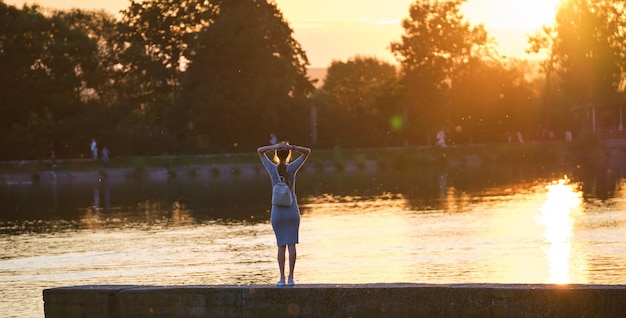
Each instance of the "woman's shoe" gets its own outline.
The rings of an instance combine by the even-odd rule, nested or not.
[[[288,285],[290,286],[294,286],[295,284],[294,280],[293,279],[289,279],[288,281]]]
[[[284,280],[280,280],[276,285],[278,287],[286,286],[285,282]]]

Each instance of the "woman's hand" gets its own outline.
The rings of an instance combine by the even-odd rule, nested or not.
[[[257,148],[257,152],[260,157],[264,156],[265,153],[269,151],[275,151],[286,150],[297,151],[303,153],[307,155],[307,157],[310,152],[310,149],[302,146],[290,145],[289,143],[285,141],[281,141],[281,142],[271,145],[264,146]]]
[[[291,149],[291,147],[288,142],[283,141],[281,142],[275,145],[277,145],[277,150],[280,150]]]

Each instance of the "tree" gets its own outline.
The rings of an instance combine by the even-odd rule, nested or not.
[[[281,136],[303,139],[308,126],[301,120],[308,117],[306,100],[313,90],[313,85],[306,76],[307,57],[298,42],[293,39],[292,31],[275,4],[262,0],[248,0],[228,1],[216,0],[217,15],[211,25],[201,32],[184,82],[183,103],[188,108],[185,113],[189,124],[187,133],[198,151],[250,149],[265,141],[270,132],[274,132]]]
[[[567,0],[562,3],[557,13],[555,26],[546,26],[539,32],[529,39],[532,51],[548,50],[549,57],[543,66],[547,76],[546,99],[545,108],[558,110],[547,112],[553,115],[548,124],[553,125],[569,117],[570,112],[586,119],[588,113],[598,111],[598,121],[604,120],[606,125],[615,125],[615,108],[623,98],[624,80],[626,61],[626,19],[624,2],[616,0],[593,1],[589,0]],[[591,129],[590,121],[584,120],[583,130]],[[601,115],[599,111],[602,106],[611,110]],[[572,123],[564,129],[576,128]]]
[[[319,114],[320,139],[330,146],[336,146],[365,147],[399,145],[398,133],[401,128],[401,111],[399,107],[399,99],[400,93],[396,66],[380,61],[375,58],[362,57],[358,56],[345,62],[334,61],[328,69],[324,85],[313,102],[320,105]]]
[[[417,1],[409,7],[409,17],[403,20],[402,25],[405,31],[400,42],[392,42],[390,48],[399,60],[402,67],[401,81],[406,90],[405,113],[407,128],[407,140],[413,142],[419,141],[419,135],[430,133],[432,129],[439,129],[446,121],[446,116],[451,79],[457,71],[465,66],[473,59],[487,54],[487,34],[482,24],[473,28],[460,12],[460,7],[464,0],[442,1],[431,0],[427,1]]]
[[[84,111],[81,105],[81,95],[92,87],[97,63],[96,50],[96,42],[89,38],[83,31],[57,12],[43,14],[38,6],[24,6],[22,10],[0,3],[0,48],[0,111],[0,156],[13,159],[16,155],[22,158],[36,158],[46,153],[46,148],[61,139],[63,127],[67,126],[67,119]]]
[[[54,16],[63,21],[72,29],[85,35],[93,45],[94,48],[93,55],[90,61],[88,72],[83,72],[81,95],[81,100],[99,100],[108,105],[113,105],[118,98],[114,84],[115,72],[118,62],[114,40],[117,37],[116,22],[113,16],[104,11],[88,11],[76,9],[66,11],[54,11]]]
[[[153,0],[151,1],[132,1],[128,9],[123,11],[123,16],[118,25],[119,35],[116,41],[119,61],[116,80],[120,88],[125,88],[122,95],[122,102],[136,106],[136,110],[144,116],[146,129],[145,134],[150,135],[162,142],[174,144],[173,140],[160,139],[169,136],[173,139],[175,132],[185,125],[184,118],[179,99],[181,76],[189,60],[193,59],[193,53],[190,49],[196,41],[200,31],[211,24],[216,12],[216,7],[212,2],[201,0]]]

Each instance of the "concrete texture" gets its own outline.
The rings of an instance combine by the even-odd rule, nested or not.
[[[381,317],[626,317],[626,285],[551,285],[535,284],[531,285],[465,284],[446,285],[400,284],[321,285],[297,285],[293,287],[277,287],[266,285],[208,286],[134,286],[126,285],[104,286],[81,286],[47,289],[43,291],[45,316],[49,318],[131,317],[135,318],[148,317]]]

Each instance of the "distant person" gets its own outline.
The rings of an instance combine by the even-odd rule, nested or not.
[[[293,201],[291,206],[283,206],[272,204],[271,213],[271,224],[275,234],[278,248],[277,259],[279,268],[280,276],[277,286],[294,285],[294,272],[296,260],[296,245],[299,241],[300,213],[296,198],[295,190],[296,174],[303,165],[310,154],[311,149],[306,147],[291,145],[284,141],[273,145],[258,147],[257,152],[264,166],[268,172],[273,186],[277,184],[283,178],[285,182],[290,188]],[[289,252],[289,274],[287,284],[285,280],[285,266],[286,248]],[[278,161],[276,164],[267,157],[266,152],[274,151],[274,161]],[[289,162],[294,151],[302,153],[297,159]]]
[[[103,146],[102,151],[102,156],[103,164],[105,164],[105,165],[109,163],[109,151],[107,147],[105,146]]]
[[[565,131],[565,141],[570,142],[572,141],[572,132],[568,130],[569,131]]]
[[[95,139],[92,139],[90,149],[91,149],[92,157],[95,161],[96,160],[98,155],[97,147],[97,143],[96,143]]]
[[[269,141],[270,145],[274,145],[278,142],[277,139],[276,135],[272,133],[270,135],[270,139]]]
[[[437,146],[442,147],[446,147],[445,134],[444,130],[441,130],[437,132],[436,136],[437,142]]]

